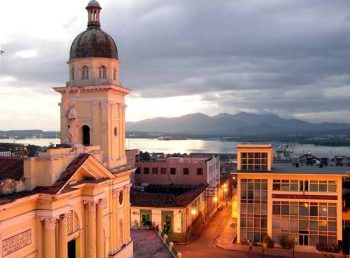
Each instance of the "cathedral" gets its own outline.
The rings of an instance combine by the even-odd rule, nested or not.
[[[100,28],[100,15],[101,7],[97,1],[92,0],[87,4],[88,22],[87,29],[78,35],[71,45],[69,61],[69,79],[65,86],[53,89],[61,95],[60,116],[61,143],[34,157],[28,158],[16,158],[4,157],[0,159],[0,257],[27,257],[62,258],[89,257],[93,258],[112,257],[128,258],[133,256],[133,243],[130,233],[130,201],[131,175],[136,168],[127,165],[125,150],[125,106],[124,98],[130,91],[121,85],[119,78],[119,62],[117,46],[112,37]]]

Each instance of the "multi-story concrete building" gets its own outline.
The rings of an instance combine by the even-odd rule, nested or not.
[[[142,183],[157,184],[162,184],[166,185],[171,184],[209,184],[210,187],[216,187],[220,178],[220,161],[217,155],[203,155],[200,157],[196,156],[196,157],[187,156],[183,157],[167,157],[149,161],[137,161],[136,164],[137,169],[135,173],[135,184],[137,185]]]
[[[166,157],[148,161],[137,161],[136,163],[137,169],[135,173],[135,185],[145,184],[166,185],[176,185],[191,184],[195,185],[202,184],[207,184],[208,186],[205,192],[206,210],[206,216],[210,216],[217,208],[220,180],[220,158],[216,155],[202,155],[200,156]]]
[[[308,165],[300,163],[273,163],[273,152],[270,144],[238,144],[237,149],[237,199],[238,203],[237,234],[237,242],[248,240],[255,242],[262,242],[265,236],[269,236],[278,244],[282,235],[300,245],[310,245],[314,246],[318,244],[329,245],[337,244],[342,238],[342,181],[346,173],[347,168],[339,167]]]

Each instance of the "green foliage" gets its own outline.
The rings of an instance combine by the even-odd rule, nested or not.
[[[286,237],[288,236],[282,235],[281,235],[279,243],[281,247],[285,249],[289,249],[290,247],[290,242],[288,238]]]
[[[150,154],[147,152],[142,152],[141,150],[140,155],[140,160],[143,161],[150,161]]]
[[[267,248],[272,248],[274,247],[274,243],[271,238],[270,236],[266,235],[263,240],[263,243],[265,243]]]
[[[35,145],[28,144],[30,145],[27,145],[26,150],[27,148],[27,155],[30,157],[37,156],[35,155],[39,154],[37,153],[43,149],[39,146]]]

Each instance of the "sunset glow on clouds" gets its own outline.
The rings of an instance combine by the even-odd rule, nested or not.
[[[122,84],[134,91],[127,99],[127,120],[132,121],[161,116],[170,117],[191,113],[202,112],[211,115],[221,112],[235,113],[240,111],[259,112],[271,112],[282,116],[315,121],[327,121],[350,122],[350,107],[349,103],[350,87],[349,59],[350,45],[348,38],[350,30],[350,2],[345,0],[277,1],[224,1],[198,0],[190,1],[180,0],[172,1],[150,0],[146,1],[128,0],[100,0],[102,28],[116,39],[121,61],[120,75]],[[40,129],[59,130],[59,95],[53,91],[52,87],[65,85],[68,77],[67,64],[70,45],[74,38],[86,28],[87,18],[85,7],[88,1],[64,0],[57,2],[38,0],[29,1],[13,0],[3,2],[0,22],[5,25],[0,31],[0,46],[5,52],[0,58],[0,129]]]

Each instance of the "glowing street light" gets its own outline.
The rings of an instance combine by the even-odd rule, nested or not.
[[[214,196],[213,199],[214,202],[217,202],[218,200],[217,196]]]
[[[193,215],[193,216],[197,214],[197,210],[194,208],[192,208],[191,211],[191,215]]]

